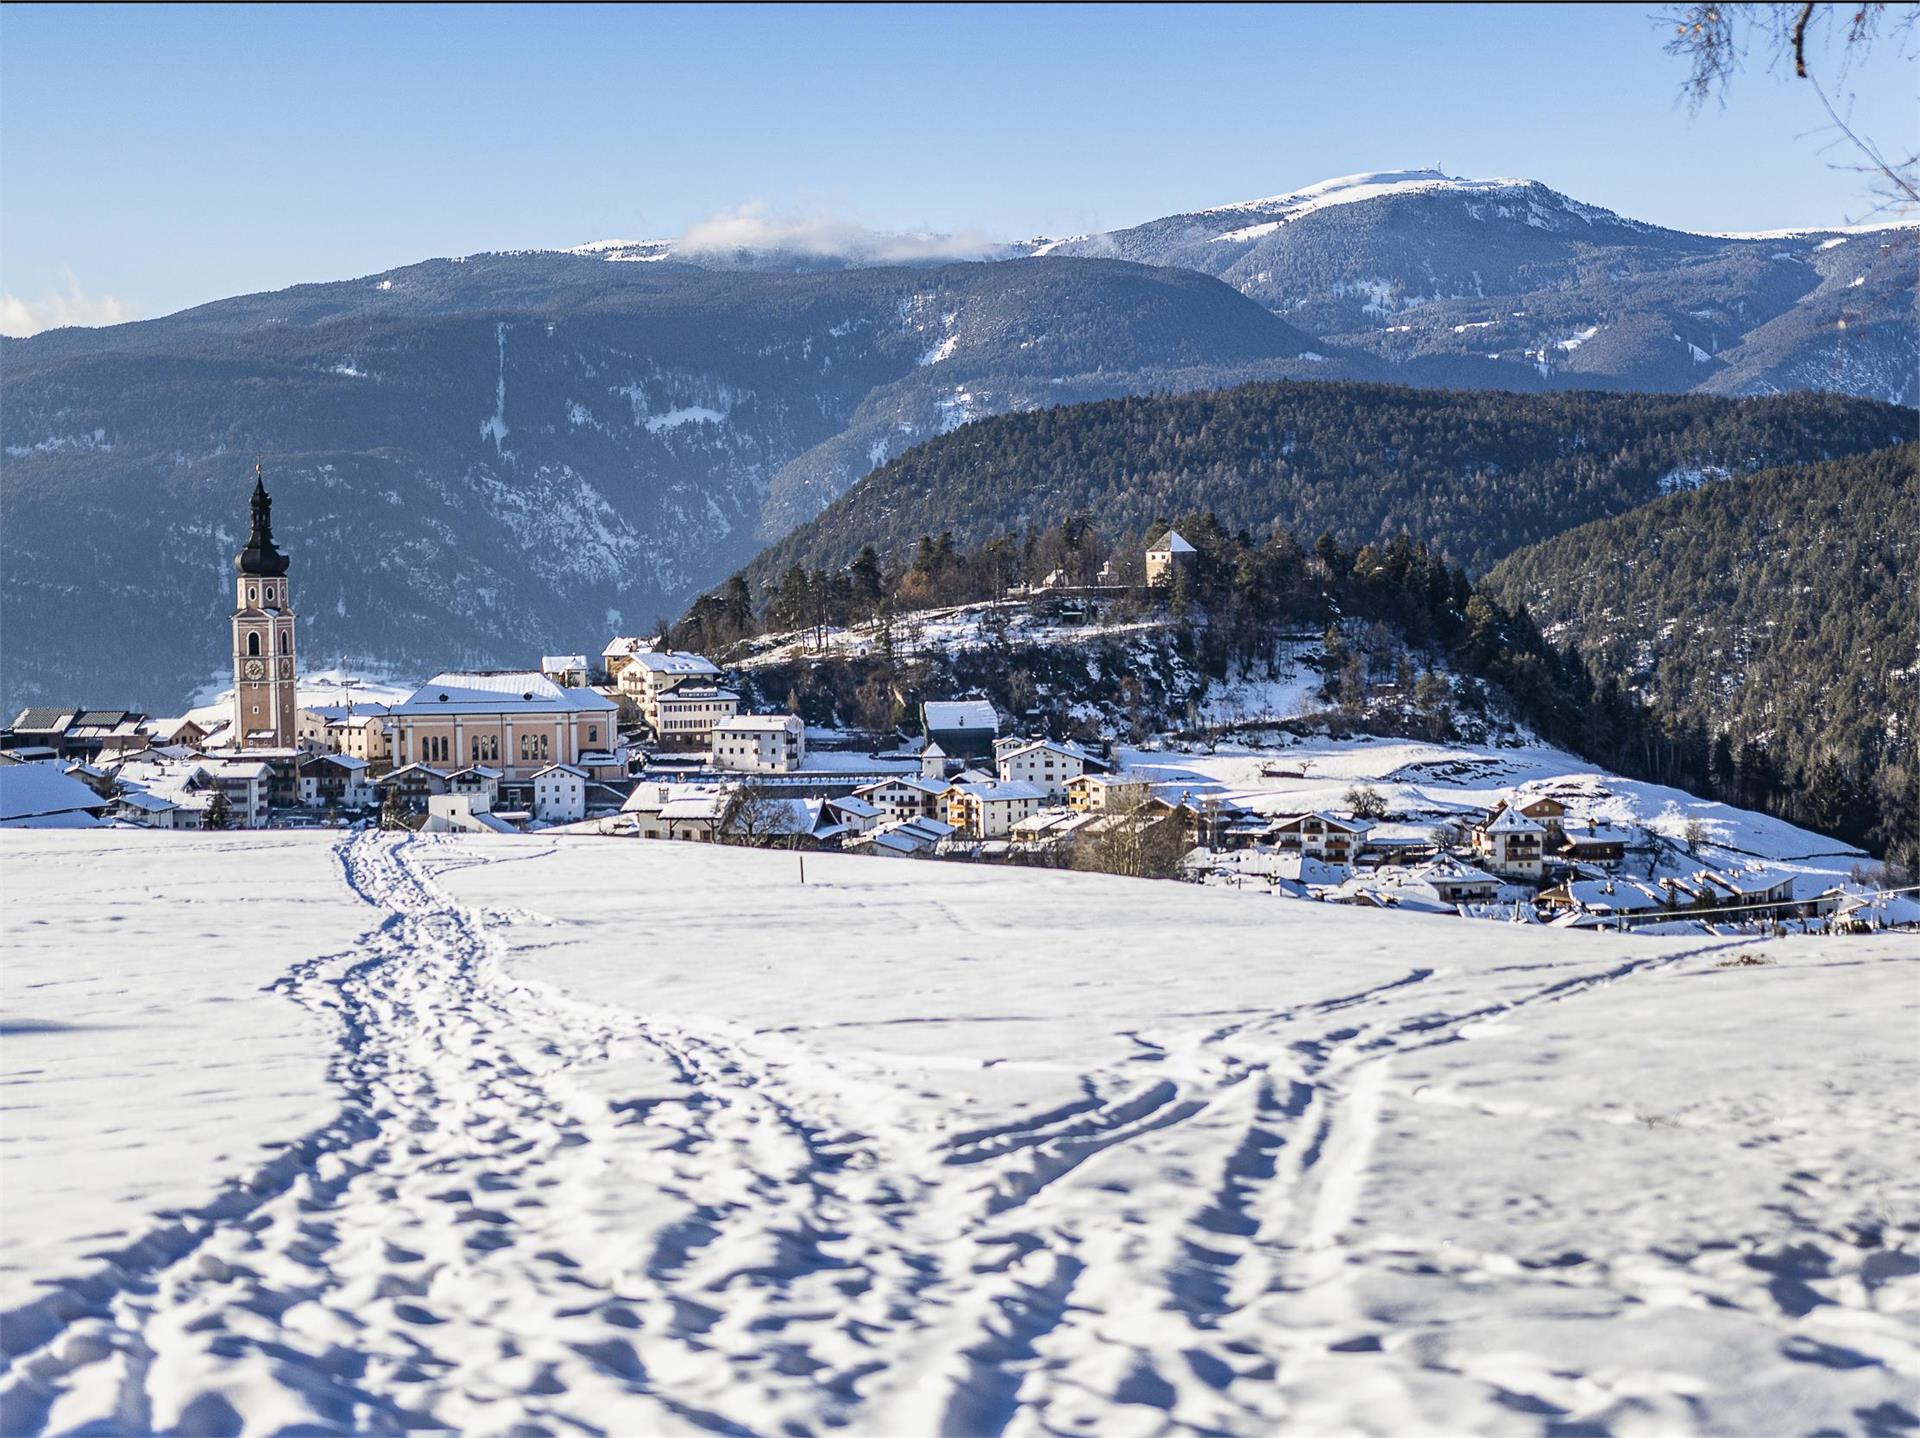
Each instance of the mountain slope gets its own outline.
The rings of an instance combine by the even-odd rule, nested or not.
[[[365,280],[226,301],[159,321],[6,342],[4,592],[6,702],[47,697],[167,705],[224,668],[225,574],[254,456],[263,454],[291,553],[306,654],[331,660],[342,652],[408,668],[504,661],[595,642],[610,625],[645,626],[754,553],[760,533],[787,527],[892,453],[986,409],[1308,370],[1307,337],[1225,286],[1190,272],[1072,259],[798,274],[728,273],[551,255],[494,256],[422,264]],[[99,619],[129,612],[167,616],[145,633]]]
[[[921,535],[950,531],[962,544],[1087,514],[1109,534],[1142,534],[1154,519],[1211,508],[1227,527],[1263,533],[1277,522],[1308,536],[1327,530],[1349,547],[1405,530],[1478,571],[1513,550],[1585,520],[1628,510],[1697,472],[1812,460],[1896,444],[1913,434],[1911,412],[1871,401],[1812,394],[1751,400],[1589,393],[1526,396],[1495,392],[1459,394],[1362,384],[1274,383],[1199,394],[1125,399],[989,419],[931,441],[868,476],[819,516],[758,556],[746,572],[765,588],[796,562],[809,568],[844,564],[867,542],[897,555]]]
[[[1576,647],[1596,670],[1644,698],[1660,713],[1718,740],[1712,773],[1719,796],[1836,833],[1868,832],[1881,849],[1920,863],[1920,761],[1915,758],[1920,718],[1920,443],[1714,483],[1576,529],[1511,555],[1486,577],[1486,587],[1506,604],[1526,604],[1548,637]]]
[[[1912,404],[1920,353],[1913,323],[1920,230],[1895,228],[1855,234],[1827,231],[1757,237],[1695,235],[1632,221],[1525,179],[1463,180],[1418,170],[1349,176],[1280,196],[1167,217],[1110,233],[1041,244],[1049,254],[1102,254],[1193,269],[1218,277],[1331,344],[1371,353],[1405,382],[1523,389],[1603,387],[1741,395],[1820,387]]]

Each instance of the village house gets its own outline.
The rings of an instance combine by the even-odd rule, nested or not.
[[[535,819],[545,823],[563,823],[580,821],[586,817],[589,776],[585,770],[572,765],[554,764],[537,772],[532,779],[533,791],[532,814]]]
[[[1036,785],[993,779],[973,782],[956,782],[947,790],[945,820],[963,837],[982,840],[1006,838],[1015,823],[1037,812],[1046,805],[1048,795]]]
[[[377,801],[369,765],[364,759],[332,753],[317,753],[299,761],[299,803],[309,807],[370,808]]]
[[[447,793],[455,795],[484,796],[490,809],[499,806],[503,771],[486,765],[471,765],[449,773],[447,777]]]
[[[447,771],[419,763],[411,763],[392,770],[375,781],[374,788],[383,806],[390,801],[407,812],[424,812],[429,798],[449,792],[449,776]]]
[[[1557,855],[1571,862],[1611,868],[1622,862],[1631,836],[1628,831],[1598,824],[1589,819],[1583,826],[1571,824],[1564,826]]]
[[[636,837],[703,842],[713,842],[726,806],[728,791],[716,785],[644,781],[636,785],[622,805],[621,816],[629,822]]]
[[[602,665],[609,683],[617,686],[623,673],[633,662],[637,655],[654,651],[658,648],[658,641],[652,637],[615,637],[602,650]]]
[[[856,787],[854,794],[879,809],[887,820],[902,820],[925,817],[938,819],[944,811],[944,797],[949,786],[945,780],[916,776],[903,775]]]
[[[681,687],[717,688],[721,670],[704,656],[687,652],[649,648],[625,655],[616,675],[610,672],[611,680],[618,692],[634,702],[643,721],[657,732],[664,734],[660,721],[659,702],[662,696]]]
[[[1324,811],[1314,811],[1306,814],[1276,817],[1266,828],[1263,841],[1284,852],[1295,852],[1341,865],[1352,864],[1371,825],[1366,821],[1355,818],[1343,818]]]
[[[143,728],[150,746],[157,747],[193,747],[204,743],[209,738],[209,731],[191,718],[183,716],[149,719]]]
[[[1488,813],[1488,821],[1495,819],[1509,807],[1538,824],[1548,836],[1549,847],[1556,842],[1564,829],[1568,810],[1564,803],[1549,796],[1537,796],[1530,798],[1520,795],[1510,805],[1504,801],[1496,802]]]
[[[273,769],[266,761],[255,757],[231,758],[206,755],[193,762],[209,782],[224,794],[228,803],[230,827],[239,828],[265,828],[269,822],[272,791]]]
[[[128,787],[116,793],[109,805],[107,816],[116,823],[163,830],[203,828],[207,803],[203,802],[188,805],[181,796]]]
[[[589,680],[589,668],[585,654],[547,655],[542,657],[540,668],[545,676],[563,687],[586,687]]]
[[[871,832],[885,817],[879,806],[852,795],[824,800],[824,818],[844,844],[853,839]]]
[[[1571,880],[1540,892],[1539,901],[1544,907],[1560,912],[1571,919],[1584,918],[1601,921],[1627,916],[1642,916],[1672,910],[1675,898],[1671,892],[1636,880],[1607,878]]]
[[[711,760],[713,768],[758,773],[789,773],[803,767],[807,755],[803,720],[793,715],[740,715],[721,721],[712,729]]]
[[[479,764],[499,770],[507,783],[522,784],[551,763],[578,763],[582,755],[617,743],[615,704],[590,689],[564,688],[542,675],[524,670],[440,673],[391,710],[394,758],[401,765],[424,763],[444,770]]]
[[[732,691],[709,685],[686,684],[663,693],[654,702],[650,722],[661,746],[676,750],[709,748],[714,728],[736,716],[739,696]]]
[[[919,752],[919,772],[924,779],[945,781],[949,768],[949,757],[944,749],[929,739]]]
[[[1146,781],[1122,775],[1095,773],[1083,773],[1068,780],[1065,787],[1068,806],[1076,812],[1087,813],[1122,812],[1139,806],[1151,796],[1151,786]]]
[[[928,742],[938,746],[946,756],[964,759],[991,759],[999,727],[998,716],[992,704],[985,700],[963,700],[959,701],[927,701],[920,706],[923,731]]]
[[[911,857],[929,854],[954,834],[953,826],[930,816],[882,821],[872,829],[843,845],[847,849],[886,857]]]
[[[1474,851],[1494,873],[1511,878],[1537,880],[1542,876],[1546,828],[1516,808],[1500,806],[1490,819],[1475,828],[1473,842]]]
[[[1085,774],[1087,763],[1084,753],[1052,741],[1041,740],[1005,747],[1005,741],[996,746],[998,776],[1003,780],[1037,785],[1052,799],[1065,800],[1068,782]]]
[[[1151,587],[1171,585],[1176,571],[1189,569],[1196,554],[1194,547],[1174,530],[1170,529],[1145,551],[1145,560],[1147,584]]]

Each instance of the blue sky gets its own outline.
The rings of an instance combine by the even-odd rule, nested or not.
[[[1464,176],[1523,175],[1638,218],[1691,229],[1733,230],[1840,223],[1868,210],[1859,177],[1831,170],[1816,97],[1754,58],[1724,105],[1689,113],[1650,6],[582,8],[9,6],[0,11],[0,330],[146,316],[237,293],[367,273],[434,255],[673,234],[748,204],[775,216],[1014,237],[1080,232],[1293,188],[1356,171],[1436,165]],[[1850,89],[1855,120],[1893,150],[1916,146],[1912,64],[1886,46]]]

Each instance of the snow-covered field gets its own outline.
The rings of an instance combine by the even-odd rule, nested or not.
[[[47,1062],[7,1038],[6,1245],[46,1295],[7,1324],[2,1432],[925,1433],[1900,1433],[1920,1410],[1920,1004],[1912,939],[1636,940],[1291,903],[1266,895],[1068,874],[816,855],[797,855],[581,838],[203,838],[108,835],[7,836],[7,1015],[64,1021]],[[117,1264],[84,1255],[58,1201],[16,1202],[23,1173],[83,1163],[129,1123],[146,1123],[150,1166],[187,1175],[164,1194],[103,1194],[94,1224],[158,1237]],[[285,1112],[222,1113],[197,1102],[192,1077],[250,1043]],[[185,1027],[120,1078],[104,1058],[151,1001]],[[71,1065],[87,1089],[29,1150],[16,1124]],[[297,897],[260,898],[262,867],[276,867]],[[50,1003],[33,986],[63,974],[79,986]]]

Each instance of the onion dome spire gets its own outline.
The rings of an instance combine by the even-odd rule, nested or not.
[[[285,576],[289,567],[289,558],[275,547],[271,531],[271,499],[264,486],[261,463],[256,461],[256,481],[251,498],[251,531],[247,545],[234,559],[235,570],[240,574],[273,577]]]

